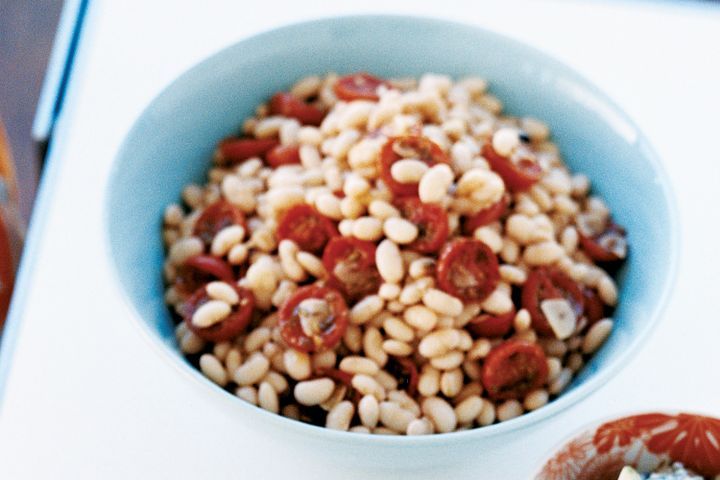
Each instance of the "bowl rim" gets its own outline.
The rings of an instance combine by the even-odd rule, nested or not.
[[[653,414],[667,415],[673,417],[684,414],[696,417],[700,416],[714,419],[720,421],[720,415],[703,410],[667,409],[659,408],[658,409],[642,410],[634,409],[621,411],[613,414],[605,415],[583,424],[565,436],[548,450],[534,473],[532,478],[538,478],[545,466],[559,454],[571,442],[589,432],[595,431],[599,428],[608,423],[627,419],[642,415]]]
[[[158,92],[142,110],[125,133],[114,157],[103,202],[103,216],[105,248],[113,266],[112,278],[117,285],[121,298],[136,319],[132,321],[157,353],[184,376],[188,377],[227,408],[234,408],[297,435],[315,435],[325,440],[349,444],[394,447],[450,445],[462,442],[500,436],[533,425],[550,418],[574,406],[612,378],[634,357],[660,321],[661,314],[666,307],[677,278],[681,239],[677,200],[669,177],[658,154],[640,128],[611,97],[574,69],[544,51],[519,40],[478,25],[417,15],[379,14],[359,14],[355,15],[323,16],[308,20],[283,24],[243,38],[223,47],[188,67]],[[524,55],[533,56],[556,71],[580,84],[612,110],[614,115],[633,128],[637,135],[635,142],[643,147],[645,160],[651,165],[668,207],[670,234],[668,241],[668,269],[657,301],[650,310],[647,321],[635,335],[628,347],[610,360],[589,379],[541,408],[507,421],[461,431],[420,436],[384,435],[339,431],[294,420],[268,411],[243,401],[207,379],[200,371],[189,365],[182,355],[172,351],[168,346],[144,320],[123,284],[112,244],[110,206],[113,192],[112,181],[120,167],[120,161],[129,147],[127,141],[138,130],[140,120],[150,111],[158,100],[179,85],[186,83],[228,53],[247,43],[259,43],[268,38],[345,23],[352,24],[359,21],[392,23],[422,27],[480,32],[516,49]]]

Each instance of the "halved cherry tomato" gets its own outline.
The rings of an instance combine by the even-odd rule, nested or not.
[[[386,142],[381,151],[380,158],[380,177],[390,190],[397,196],[418,196],[418,183],[400,183],[393,178],[391,172],[391,167],[395,162],[404,158],[412,158],[420,160],[430,166],[440,163],[450,164],[448,157],[439,146],[427,138],[420,136],[405,136],[391,138]]]
[[[291,348],[305,352],[315,352],[334,348],[340,341],[347,328],[348,322],[348,308],[340,292],[332,288],[315,284],[299,288],[282,306],[279,312],[279,325],[282,338]],[[323,300],[323,309],[305,312],[302,302],[309,299]]]
[[[554,336],[554,332],[541,309],[540,305],[543,300],[564,298],[569,302],[577,318],[581,317],[584,307],[584,298],[583,293],[577,283],[559,269],[539,268],[530,273],[523,287],[521,296],[523,306],[530,313],[533,327],[539,334],[547,336]]]
[[[390,357],[389,361],[385,367],[385,370],[398,380],[398,390],[405,390],[411,397],[415,395],[419,378],[419,374],[415,363],[411,359],[403,357]]]
[[[481,151],[482,155],[488,162],[492,170],[501,176],[506,186],[512,191],[522,191],[528,189],[539,180],[542,174],[542,169],[538,163],[530,159],[526,158],[513,159],[502,156],[495,151],[490,142],[486,142]]]
[[[221,342],[229,340],[240,334],[247,326],[250,322],[255,304],[255,298],[251,290],[237,286],[234,282],[228,283],[237,293],[240,299],[239,303],[233,306],[231,314],[220,322],[205,328],[199,328],[192,323],[192,317],[196,310],[202,305],[211,300],[206,291],[205,286],[198,288],[195,293],[179,306],[178,312],[183,318],[188,328],[194,333],[205,340],[213,342]]]
[[[472,235],[477,228],[487,225],[499,219],[506,211],[509,203],[508,196],[504,195],[499,201],[488,207],[466,218],[463,226],[463,230],[466,235]]]
[[[481,241],[467,238],[458,238],[447,244],[441,251],[437,268],[437,278],[440,288],[448,293],[465,301],[483,301],[495,288],[499,279],[499,268],[497,258],[490,248]]]
[[[627,245],[624,228],[612,222],[608,222],[604,231],[594,234],[585,231],[581,228],[578,228],[579,238],[580,244],[583,250],[596,262],[611,262],[620,260],[624,258],[626,254]]]
[[[283,165],[300,164],[299,145],[278,145],[268,152],[266,156],[266,161],[273,169]]]
[[[547,380],[548,374],[547,359],[541,347],[537,344],[522,340],[508,340],[492,349],[484,361],[481,374],[481,382],[490,397],[497,400],[520,399],[533,390],[543,386]]]
[[[219,156],[217,159],[217,163],[223,166],[231,166],[242,162],[253,157],[262,157],[273,148],[279,145],[279,141],[275,139],[257,139],[241,138],[239,139],[229,139],[222,141],[219,145]]]
[[[303,250],[316,253],[320,251],[327,243],[332,238],[338,235],[337,229],[331,220],[321,214],[312,206],[305,204],[296,204],[288,209],[282,216],[278,225],[277,234],[280,239],[289,239],[293,241]]]
[[[449,227],[448,218],[443,208],[437,205],[423,203],[416,197],[404,197],[399,199],[395,202],[403,217],[417,226],[419,232],[418,238],[406,247],[421,253],[433,253],[438,251],[446,242],[449,232]]]
[[[228,283],[234,283],[234,276],[231,267],[224,261],[216,257],[208,255],[196,255],[186,260],[182,265],[177,268],[177,273],[174,285],[179,292],[188,295],[194,293],[197,289],[214,280],[221,280]]]
[[[302,124],[318,126],[322,121],[325,115],[323,111],[314,106],[307,103],[286,92],[279,92],[272,97],[270,103],[270,113],[276,115],[297,119]]]
[[[333,237],[328,243],[324,251],[322,261],[329,275],[328,284],[344,293],[349,300],[354,301],[359,299],[366,295],[376,292],[381,282],[379,274],[375,265],[375,247],[373,243],[353,238],[339,237]]]
[[[377,89],[382,85],[387,85],[387,82],[379,78],[363,72],[343,76],[338,79],[334,86],[334,91],[338,98],[342,100],[349,101],[361,99],[376,101],[380,98],[377,94]]]
[[[508,333],[511,329],[516,311],[514,309],[504,314],[498,315],[482,314],[470,321],[465,328],[475,337],[487,337],[491,338],[498,337],[502,337]]]
[[[239,225],[247,230],[244,214],[238,208],[226,201],[221,199],[206,207],[202,214],[196,219],[193,231],[193,235],[198,237],[207,245],[211,244],[216,234],[224,228],[233,225]]]
[[[583,288],[584,304],[584,314],[588,321],[588,325],[591,325],[605,317],[605,308],[604,304],[597,293],[593,289],[587,288]]]

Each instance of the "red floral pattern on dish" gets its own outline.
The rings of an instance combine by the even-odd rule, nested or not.
[[[649,413],[622,418],[605,423],[583,433],[568,443],[549,460],[537,476],[535,480],[595,480],[616,479],[619,471],[625,464],[636,466],[640,463],[651,465],[677,461],[681,462],[688,468],[706,477],[720,476],[720,419],[684,413],[673,415],[658,413]]]
[[[653,434],[646,444],[648,450],[654,453],[668,453],[673,460],[681,462],[701,475],[708,476],[716,475],[720,470],[720,419],[697,415],[680,414],[673,419],[676,424],[673,428]]]
[[[604,424],[598,428],[593,438],[593,442],[597,449],[598,453],[605,453],[610,452],[615,445],[622,447],[628,446],[637,438],[641,437],[650,431],[668,422],[673,417],[663,414],[650,413],[631,417],[627,417]]]

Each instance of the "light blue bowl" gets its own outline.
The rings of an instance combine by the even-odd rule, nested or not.
[[[317,451],[320,458],[347,461],[399,468],[453,463],[484,448],[488,450],[574,404],[610,379],[639,348],[655,324],[670,293],[678,258],[678,221],[668,179],[656,154],[633,122],[597,88],[563,64],[530,47],[480,28],[429,19],[387,16],[362,16],[319,20],[273,30],[233,45],[192,68],[167,88],[145,110],[127,136],[117,157],[109,186],[106,210],[108,240],[121,287],[134,310],[132,321],[141,324],[167,360],[192,378],[199,390],[216,399],[218,407],[230,410],[228,422],[256,425],[258,430]],[[548,122],[565,159],[572,169],[589,175],[595,191],[607,201],[617,221],[627,227],[632,252],[619,277],[621,298],[614,334],[559,399],[536,411],[504,423],[468,431],[423,437],[372,436],[332,431],[289,420],[249,405],[212,384],[186,362],[176,346],[170,317],[163,301],[161,221],[164,206],[177,201],[184,184],[203,181],[216,142],[236,130],[245,118],[252,114],[256,105],[306,75],[331,71],[342,72],[369,71],[382,76],[416,76],[429,71],[459,76],[477,74],[489,79],[492,92],[502,100],[511,114],[535,116]]]

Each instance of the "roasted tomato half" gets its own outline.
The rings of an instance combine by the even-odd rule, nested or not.
[[[541,347],[537,344],[521,340],[508,340],[493,348],[483,362],[481,377],[482,384],[490,397],[497,400],[520,399],[532,391],[544,385],[548,377],[547,359]]]
[[[377,101],[379,98],[377,90],[380,86],[388,84],[384,80],[364,72],[360,72],[340,77],[334,85],[334,92],[339,99],[347,101],[358,100],[366,100]]]
[[[234,283],[234,277],[232,269],[226,262],[219,258],[208,255],[197,255],[187,259],[182,265],[177,268],[177,274],[174,283],[176,289],[182,294],[189,295],[195,292],[198,288],[202,287],[207,283],[214,280],[221,280],[230,283]]]
[[[375,265],[375,247],[373,243],[353,238],[339,237],[334,237],[328,243],[324,251],[322,261],[329,275],[328,284],[339,290],[351,301],[355,301],[369,294],[376,293],[381,282],[380,276]]]
[[[481,241],[467,238],[457,238],[446,245],[441,251],[437,267],[437,278],[439,286],[448,293],[465,301],[483,301],[495,288],[499,280],[499,268],[497,258],[490,248]]]
[[[498,315],[486,314],[482,314],[474,318],[464,327],[475,337],[502,337],[509,333],[512,327],[516,311],[513,309],[505,314]]]
[[[627,255],[628,248],[625,229],[609,220],[599,225],[592,221],[585,220],[589,216],[580,214],[577,218],[577,228],[579,235],[580,246],[585,253],[596,262],[612,262],[624,259]]]
[[[347,328],[348,322],[348,308],[340,292],[332,288],[318,285],[309,285],[298,289],[282,306],[279,312],[279,325],[282,338],[291,348],[305,352],[315,352],[334,348],[340,341]]]
[[[204,285],[178,307],[178,312],[183,318],[188,328],[202,339],[213,342],[221,342],[233,339],[243,331],[250,322],[255,304],[254,294],[249,290],[238,286],[233,283],[229,283],[236,292],[239,299],[238,303],[232,306],[230,314],[222,320],[207,327],[199,327],[193,323],[193,316],[200,307],[211,300]]]
[[[237,207],[226,201],[221,199],[206,207],[202,213],[195,222],[193,231],[193,235],[198,237],[207,245],[211,245],[214,237],[221,230],[226,227],[233,225],[239,225],[247,230],[245,215]]]
[[[487,160],[492,170],[499,174],[510,191],[520,191],[527,190],[541,178],[542,174],[542,169],[538,163],[530,158],[508,158],[497,153],[493,148],[490,142],[486,142],[481,151],[483,157]]]
[[[266,154],[266,161],[270,167],[275,168],[285,165],[300,164],[299,145],[277,145]]]
[[[301,250],[317,253],[323,249],[330,239],[337,236],[338,232],[332,221],[318,212],[314,207],[306,204],[296,204],[288,209],[282,216],[278,225],[277,234],[280,239],[289,239],[295,242]]]
[[[257,157],[263,158],[266,154],[274,148],[279,145],[279,141],[275,139],[262,139],[240,138],[238,139],[227,139],[221,142],[218,147],[218,154],[216,158],[217,165],[226,166],[231,166],[242,162],[250,158]]]
[[[584,310],[584,295],[577,283],[560,270],[552,268],[537,268],[530,273],[522,289],[522,305],[530,313],[533,327],[537,333],[546,336],[554,336],[554,332],[541,308],[542,301],[550,299],[564,299],[569,302],[577,318],[580,318]]]
[[[420,136],[411,135],[407,136],[390,138],[382,148],[380,156],[380,177],[395,196],[418,196],[418,183],[400,183],[392,175],[391,171],[393,163],[406,158],[411,158],[419,160],[430,166],[440,163],[450,164],[448,157],[439,146],[427,138]]]
[[[406,247],[421,253],[436,253],[445,243],[449,234],[449,227],[448,218],[443,208],[437,205],[423,203],[416,197],[404,197],[399,199],[395,202],[403,217],[415,225],[419,229],[418,238]]]
[[[476,229],[494,222],[499,219],[506,211],[509,203],[507,195],[504,195],[498,202],[476,213],[465,218],[463,226],[463,230],[466,235],[472,235]]]
[[[321,123],[325,115],[323,111],[313,105],[309,104],[287,92],[279,92],[272,97],[270,101],[270,113],[274,115],[278,115],[290,118],[294,118],[303,124],[317,126]]]

